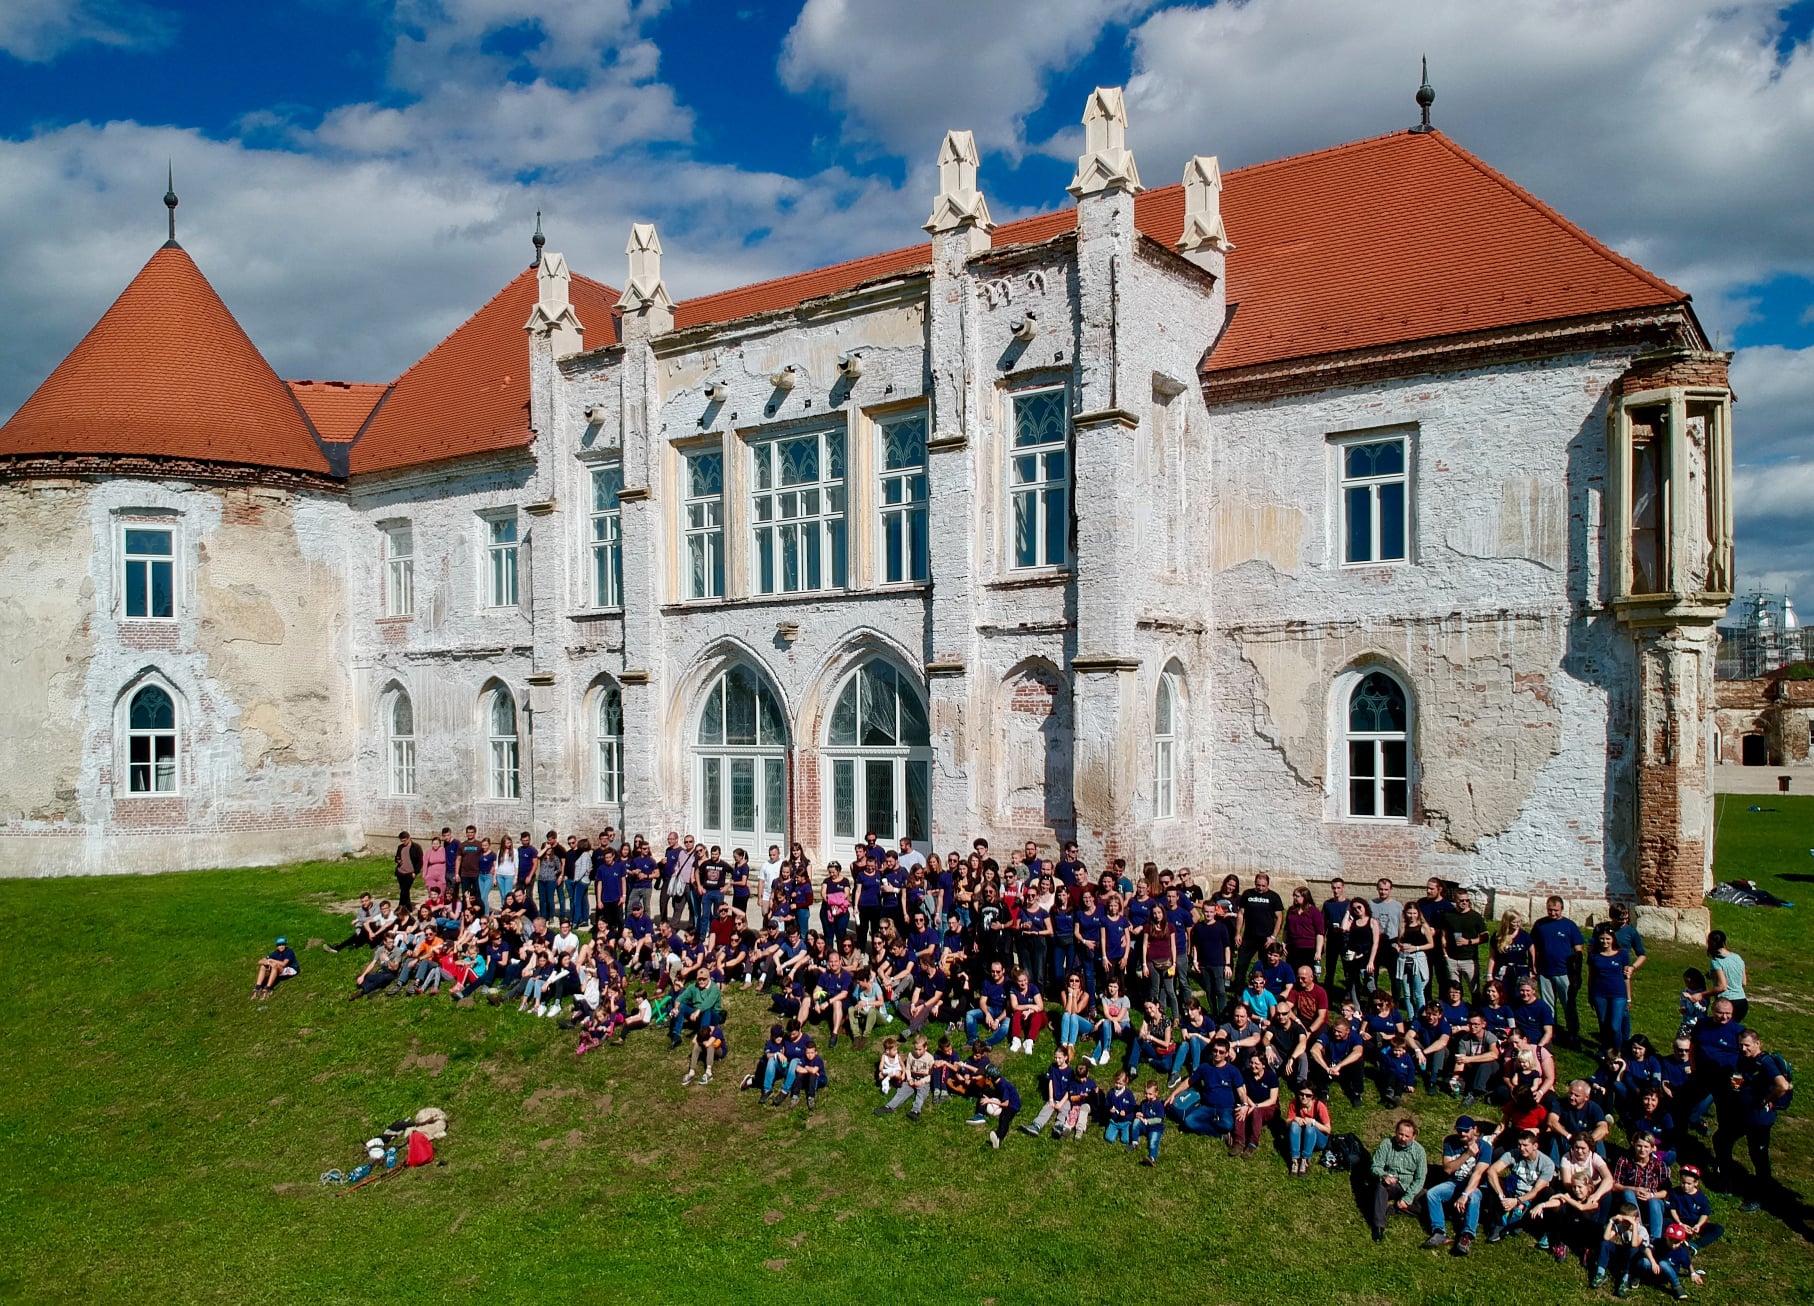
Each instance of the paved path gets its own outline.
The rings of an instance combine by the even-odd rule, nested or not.
[[[1713,767],[1713,789],[1717,793],[1754,794],[1778,794],[1780,776],[1790,776],[1790,793],[1803,795],[1814,794],[1814,766],[1804,764],[1780,767],[1755,767],[1727,764]]]

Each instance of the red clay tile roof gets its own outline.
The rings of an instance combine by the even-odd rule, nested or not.
[[[1619,256],[1442,135],[1401,132],[1226,173],[1221,209],[1235,249],[1227,261],[1228,299],[1240,309],[1204,369],[1213,372],[1374,346],[1684,301],[1686,294]],[[675,310],[677,328],[781,309],[930,265],[930,244],[919,245],[680,303]],[[1175,185],[1142,192],[1136,199],[1136,226],[1152,238],[1173,247],[1183,228],[1183,191]],[[996,247],[1041,241],[1075,228],[1075,208],[1002,224],[992,234]]]
[[[0,454],[145,454],[327,473],[330,468],[301,409],[186,252],[172,242],[161,247],[86,336],[0,430]]]
[[[525,325],[537,300],[537,279],[533,268],[524,270],[458,328],[409,369],[391,387],[350,452],[350,471],[356,474],[523,446],[530,442],[528,353]],[[571,300],[592,348],[618,339],[615,289],[576,274],[571,278]]]
[[[361,383],[334,381],[291,380],[287,384],[323,440],[333,443],[344,443],[352,441],[389,385],[385,383]]]

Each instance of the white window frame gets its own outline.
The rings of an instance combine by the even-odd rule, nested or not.
[[[1381,666],[1368,666],[1339,681],[1341,691],[1337,705],[1340,728],[1342,788],[1339,807],[1345,819],[1358,822],[1407,825],[1411,819],[1415,765],[1412,742],[1416,702],[1409,687],[1402,678]],[[1403,731],[1355,731],[1351,725],[1352,700],[1364,683],[1376,673],[1396,686],[1404,701],[1405,719]],[[1353,761],[1355,745],[1367,747],[1372,754],[1371,812],[1357,811],[1354,799],[1356,782]],[[1404,784],[1404,812],[1397,814],[1386,813],[1388,784]],[[1402,744],[1403,775],[1387,775],[1388,744]]]
[[[159,798],[181,796],[181,737],[182,723],[179,697],[168,685],[157,679],[151,679],[134,686],[126,697],[124,705],[127,743],[125,796],[129,798]],[[167,727],[137,727],[132,720],[133,707],[139,697],[151,690],[163,695],[171,710],[171,724]],[[134,773],[141,768],[145,770],[148,787],[139,789],[133,785]],[[160,763],[159,741],[168,741],[167,770]],[[142,764],[134,759],[141,741],[145,745],[146,759]]]
[[[725,592],[726,559],[724,545],[725,463],[722,445],[715,445],[682,451],[682,551],[683,597],[688,601],[722,599]],[[697,492],[696,468],[703,460],[717,459],[717,489],[710,492]]]
[[[385,717],[387,736],[388,786],[390,795],[394,797],[407,797],[416,795],[416,744],[413,703],[408,692],[399,687],[392,690]],[[409,714],[408,731],[398,730],[398,709],[405,710]]]
[[[622,585],[622,531],[620,495],[624,486],[622,463],[612,462],[592,467],[590,476],[592,495],[588,534],[588,556],[590,564],[590,598],[592,607],[599,610],[620,610],[623,604]]]
[[[878,469],[878,568],[882,584],[923,584],[930,581],[929,459],[926,446],[930,435],[930,414],[923,409],[886,415],[876,418],[876,465]],[[916,422],[920,425],[920,462],[896,468],[888,466],[889,433],[892,428]],[[898,560],[900,574],[895,574],[893,563]],[[891,558],[891,546],[899,558]]]
[[[1071,565],[1070,534],[1072,514],[1073,446],[1067,386],[1059,385],[1013,391],[1008,394],[1007,515],[1009,571],[1053,571],[1066,569]],[[1058,439],[1023,445],[1019,441],[1019,405],[1033,398],[1057,394],[1063,414],[1063,431]],[[1023,503],[1031,505],[1034,559],[1022,562],[1018,545],[1020,515]],[[1058,539],[1053,540],[1054,495],[1058,497]],[[1051,459],[1060,458],[1059,473],[1054,476]]]
[[[873,829],[890,848],[915,826],[914,793],[919,795],[918,836],[912,843],[920,852],[931,853],[932,763],[928,698],[915,678],[885,659],[873,658],[852,669],[831,697],[831,710],[827,713],[821,764],[823,780],[823,836],[827,847],[847,847]],[[888,781],[891,802],[886,821],[873,821],[868,798],[869,777],[879,771]],[[873,738],[869,709],[880,709],[884,715]],[[852,733],[840,738],[840,726],[847,724]],[[883,684],[888,687],[885,695],[873,692]]]
[[[751,664],[735,663],[711,678],[696,710],[690,735],[694,789],[691,809],[696,834],[707,843],[717,842],[728,848],[740,845],[765,848],[770,842],[788,847],[788,751],[791,729],[786,706],[764,673]],[[732,742],[728,727],[729,678],[739,675],[749,676],[755,696],[755,738]],[[733,807],[739,783],[748,783],[754,829],[738,829]],[[717,699],[718,738],[704,739],[709,707]],[[764,693],[772,700],[773,730],[765,726],[761,703]]]
[[[180,570],[177,565],[177,531],[174,522],[121,521],[119,525],[120,587],[119,612],[124,620],[150,622],[174,622],[181,607],[179,586]],[[170,613],[161,615],[151,613],[152,577],[159,566],[167,568]],[[164,555],[131,549],[132,536],[139,533],[158,534],[167,538],[169,549]],[[135,568],[144,568],[146,613],[133,613],[130,609],[130,578]]]
[[[1345,436],[1332,442],[1336,458],[1338,536],[1336,553],[1343,567],[1391,567],[1408,565],[1411,559],[1413,444],[1404,431],[1382,431]],[[1350,475],[1349,452],[1366,447],[1396,443],[1401,453],[1401,471],[1375,475]],[[1369,507],[1368,558],[1351,557],[1350,518],[1350,491],[1365,492]],[[1394,485],[1400,489],[1401,551],[1396,557],[1381,557],[1384,548],[1382,524],[1387,515],[1381,499]]]
[[[491,799],[499,801],[513,801],[521,799],[521,719],[514,694],[504,685],[496,685],[486,694],[484,722],[488,746],[487,752],[488,794]],[[506,734],[499,730],[497,722],[498,707],[506,702],[511,706],[510,732]]]
[[[1172,819],[1177,813],[1176,790],[1177,724],[1179,705],[1176,676],[1169,671],[1161,674],[1155,696],[1154,752],[1154,820]]]
[[[829,592],[849,588],[849,559],[847,510],[848,436],[845,423],[813,429],[766,434],[748,441],[750,468],[751,589],[763,595]],[[814,443],[815,480],[781,483],[780,446],[809,442]],[[794,584],[786,584],[786,557],[791,550],[794,558]]]
[[[619,807],[623,801],[623,759],[625,734],[621,690],[615,683],[606,682],[599,687],[593,713],[595,737],[595,792],[598,803]]]
[[[382,527],[385,574],[384,610],[387,618],[400,618],[414,616],[413,525],[405,520]]]
[[[521,542],[517,511],[512,509],[482,515],[482,543],[485,566],[482,580],[484,607],[495,609],[518,607],[520,599],[520,555]],[[508,527],[509,539],[500,539],[500,533]]]

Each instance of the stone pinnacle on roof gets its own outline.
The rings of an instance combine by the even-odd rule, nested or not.
[[[1218,157],[1197,155],[1187,162],[1182,180],[1185,204],[1183,228],[1177,248],[1188,257],[1203,251],[1225,254],[1234,248],[1227,236],[1221,214],[1221,195],[1223,187]]]
[[[972,253],[989,246],[989,234],[994,227],[986,201],[977,186],[979,156],[972,132],[952,130],[946,134],[938,155],[940,189],[924,228],[936,236],[955,231],[968,231]]]
[[[536,223],[534,232],[532,236],[532,243],[535,251],[530,267],[535,268],[541,266],[546,239],[542,230],[541,213],[538,209],[536,213]]]
[[[647,323],[650,333],[657,334],[671,329],[674,304],[663,284],[661,265],[662,247],[654,223],[633,223],[626,251],[628,258],[628,277],[619,302],[627,320],[634,317]]]
[[[173,178],[173,163],[167,160],[167,190],[163,200],[168,212],[168,244],[176,245],[175,220],[175,212],[179,202],[177,195],[174,191]]]
[[[1435,131],[1431,122],[1431,107],[1435,99],[1435,92],[1429,81],[1427,69],[1427,55],[1422,58],[1422,78],[1420,86],[1416,93],[1415,99],[1420,108],[1421,120],[1419,124],[1411,129],[1415,134],[1426,134]]]
[[[1142,189],[1133,153],[1126,147],[1127,117],[1122,87],[1097,88],[1090,94],[1082,120],[1086,130],[1085,152],[1079,157],[1077,172],[1067,189],[1077,198],[1112,190],[1123,190],[1134,194]]]

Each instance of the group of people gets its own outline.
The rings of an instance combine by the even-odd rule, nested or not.
[[[1742,1194],[1749,1208],[1771,1193],[1770,1130],[1794,1090],[1789,1066],[1746,1027],[1745,965],[1717,931],[1708,940],[1709,967],[1684,975],[1680,1024],[1664,1053],[1630,1026],[1631,980],[1647,962],[1643,940],[1623,907],[1585,935],[1557,897],[1533,923],[1508,910],[1490,927],[1465,890],[1434,879],[1409,903],[1383,878],[1371,899],[1351,899],[1339,879],[1321,904],[1301,885],[1286,904],[1263,874],[1204,889],[1187,869],[1129,868],[1119,859],[1093,877],[1070,843],[1049,863],[1031,842],[997,862],[984,839],[941,860],[870,837],[817,875],[798,844],[759,863],[673,833],[658,855],[644,839],[501,838],[497,852],[469,826],[462,840],[444,830],[426,853],[405,834],[396,848],[397,905],[363,898],[348,945],[372,949],[351,998],[407,991],[488,997],[578,1029],[578,1053],[650,1026],[689,1046],[685,1083],[707,1083],[727,1052],[725,989],[760,987],[773,1024],[741,1083],[768,1104],[814,1107],[831,1080],[826,1054],[847,1038],[862,1052],[878,1037],[876,1114],[920,1121],[928,1108],[957,1097],[999,1148],[1024,1108],[1008,1065],[1053,1039],[1023,1134],[1081,1140],[1092,1129],[1156,1166],[1167,1129],[1222,1139],[1232,1156],[1252,1157],[1273,1137],[1293,1176],[1308,1175],[1332,1144],[1332,1093],[1360,1106],[1371,1086],[1388,1108],[1417,1093],[1457,1098],[1463,1113],[1433,1165],[1406,1117],[1364,1165],[1376,1239],[1396,1210],[1427,1224],[1426,1246],[1468,1255],[1484,1217],[1488,1243],[1526,1229],[1561,1262],[1578,1253],[1597,1278],[1651,1279],[1681,1295],[1694,1253],[1721,1236],[1700,1181],[1741,1181],[1732,1153],[1744,1140],[1751,1165]],[[1596,1055],[1591,1075],[1559,1083],[1554,1050],[1569,1046]],[[1584,1040],[1577,1005],[1584,990],[1597,1028]],[[295,969],[293,952],[260,970]],[[1709,1148],[1696,1140],[1717,1119]]]

